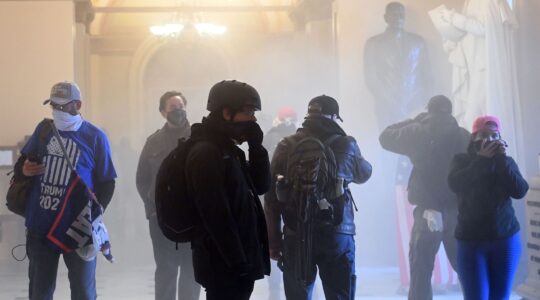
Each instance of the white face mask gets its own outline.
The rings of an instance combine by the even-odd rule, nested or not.
[[[52,113],[53,117],[54,123],[58,130],[65,131],[77,131],[82,124],[83,120],[80,114],[72,115],[69,113],[53,109]]]

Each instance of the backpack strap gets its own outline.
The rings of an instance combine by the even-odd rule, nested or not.
[[[324,141],[324,146],[328,156],[329,156],[328,159],[330,159],[332,161],[336,168],[337,168],[337,162],[335,156],[334,150],[331,148],[331,144],[340,137],[342,136],[338,134],[334,134],[332,135]]]
[[[40,133],[39,131],[39,136],[38,136],[40,144],[43,144],[45,140],[46,136],[47,137],[51,130],[53,125],[53,120],[48,118],[44,118],[43,122],[45,127],[41,129]]]
[[[67,153],[65,146],[63,143],[58,131],[51,119],[49,122],[53,130],[53,133],[57,139],[60,146],[63,154],[68,164],[68,165],[73,172],[77,173],[77,172],[70,159],[68,154]]]
[[[42,120],[43,126],[40,130],[38,134],[38,140],[39,142],[38,147],[37,154],[41,156],[43,155],[41,155],[43,151],[39,151],[42,149],[42,146],[45,147],[45,140],[51,132],[53,124],[53,120],[48,118],[44,118],[44,120]]]

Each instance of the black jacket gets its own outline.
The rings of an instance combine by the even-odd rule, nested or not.
[[[290,229],[296,227],[296,214],[287,210],[283,204],[278,202],[275,189],[276,179],[277,174],[286,174],[287,162],[290,147],[296,142],[307,136],[314,136],[323,141],[327,140],[331,136],[336,134],[341,135],[329,145],[335,156],[338,169],[338,176],[344,178],[344,183],[345,187],[352,182],[360,184],[365,182],[370,178],[372,171],[371,165],[364,159],[354,138],[345,134],[338,124],[331,120],[321,117],[308,117],[301,128],[293,135],[281,141],[276,148],[271,164],[272,184],[270,191],[265,196],[265,213],[267,219],[270,243],[273,249],[281,249],[282,234],[281,223],[281,218],[283,215],[283,221],[286,227]],[[335,226],[334,232],[355,235],[355,229],[352,193],[346,187],[346,197],[342,223]]]
[[[141,153],[138,164],[136,174],[136,186],[139,194],[144,204],[146,216],[148,218],[155,214],[155,186],[157,173],[162,162],[165,158],[178,144],[178,140],[182,138],[188,138],[190,135],[190,127],[188,122],[185,126],[178,128],[170,128],[167,123],[153,134],[148,137]]]
[[[188,186],[188,193],[193,196],[206,234],[198,240],[192,242],[194,271],[196,281],[205,287],[217,287],[230,285],[242,280],[254,280],[262,278],[271,271],[268,248],[268,240],[263,209],[258,196],[266,192],[270,184],[269,161],[267,151],[261,146],[249,149],[249,164],[246,160],[244,152],[233,143],[223,130],[223,120],[203,119],[202,124],[193,124],[191,138],[198,140],[189,151],[186,163],[186,178]]]
[[[382,132],[379,138],[381,146],[388,151],[408,156],[412,162],[413,166],[408,185],[408,199],[411,204],[427,209],[442,211],[446,209],[457,209],[456,196],[447,185],[447,177],[451,161],[455,154],[464,152],[470,139],[470,135],[468,131],[460,127],[454,117],[448,114],[441,114],[423,113],[413,120],[408,120],[391,125]]]
[[[519,231],[520,227],[514,213],[511,198],[519,199],[524,197],[528,190],[529,186],[520,173],[516,164],[512,158],[504,155],[496,155],[492,158],[487,158],[471,153],[463,153],[455,156],[452,162],[448,180],[450,187],[458,196],[458,221],[455,233],[456,238],[464,240],[485,240],[489,241],[507,238]]]

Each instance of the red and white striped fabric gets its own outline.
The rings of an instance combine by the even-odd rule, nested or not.
[[[399,263],[400,277],[400,282],[402,287],[408,287],[410,280],[409,271],[410,269],[408,256],[409,252],[410,233],[414,223],[413,212],[414,207],[408,202],[407,193],[407,187],[404,185],[397,185],[396,189],[397,225],[398,235]],[[432,277],[432,283],[433,287],[438,287],[454,285],[459,283],[457,274],[456,273],[451,266],[448,260],[443,246],[441,246],[435,260],[434,270]]]

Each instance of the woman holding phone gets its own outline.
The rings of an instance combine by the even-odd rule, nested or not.
[[[520,227],[512,206],[512,198],[517,199],[523,198],[528,190],[529,186],[522,176],[514,160],[506,154],[506,143],[501,138],[501,125],[499,119],[493,116],[481,116],[474,121],[471,139],[467,153],[456,155],[452,162],[448,179],[449,186],[458,195],[458,221],[455,233],[458,244],[458,272],[465,300],[509,299],[511,293],[512,281],[516,271],[521,253],[521,243],[519,235]]]

